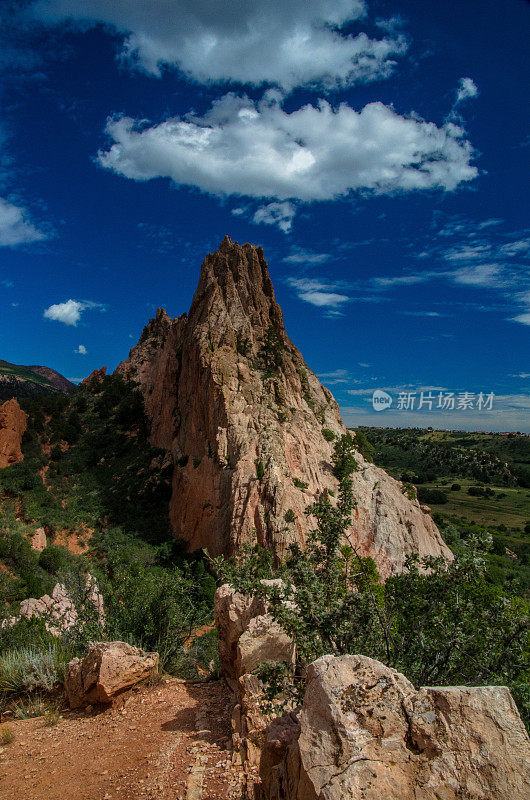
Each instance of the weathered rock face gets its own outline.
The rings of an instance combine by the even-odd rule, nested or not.
[[[291,743],[285,742],[283,759],[263,774],[265,796],[271,800],[413,800],[485,800],[522,800],[530,795],[530,742],[507,687],[452,687],[415,689],[403,675],[369,658],[357,656],[325,656],[310,665],[300,723],[300,734],[291,729]],[[279,741],[273,730],[269,738],[278,748]]]
[[[187,542],[191,550],[206,547],[212,555],[236,553],[245,541],[258,542],[281,557],[290,543],[303,541],[311,523],[304,510],[323,490],[338,488],[330,466],[333,447],[321,433],[324,427],[339,435],[346,431],[333,396],[307,367],[301,355],[286,334],[262,249],[248,244],[241,246],[225,237],[218,251],[206,257],[189,314],[172,320],[162,309],[144,330],[140,341],[116,372],[139,382],[152,423],[152,443],[171,452],[175,464],[170,517],[176,535]],[[373,555],[384,577],[401,569],[408,553],[451,556],[430,517],[404,495],[400,484],[358,455],[359,470],[354,476],[354,492],[357,503],[348,537],[363,555]],[[264,374],[261,351],[266,333],[273,328],[281,344],[281,366],[268,377]]]
[[[157,653],[148,653],[123,642],[118,641],[92,643],[86,656],[82,659],[74,659],[68,664],[65,680],[65,691],[70,708],[79,708],[98,703],[110,704],[115,696],[154,674],[157,670],[159,657]]]
[[[21,449],[22,438],[27,426],[27,415],[20,407],[16,399],[14,398],[7,401],[0,406],[0,468],[5,468],[11,464],[20,462],[24,459]]]

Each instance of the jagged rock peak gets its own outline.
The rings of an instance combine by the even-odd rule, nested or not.
[[[208,254],[202,264],[198,287],[195,293],[189,314],[190,324],[197,325],[207,323],[212,331],[216,329],[216,345],[227,343],[226,338],[248,337],[253,344],[271,324],[283,339],[284,327],[282,311],[275,299],[274,290],[262,247],[249,244],[240,245],[226,235],[216,252]]]
[[[217,251],[205,257],[189,314],[171,320],[161,308],[145,328],[140,340],[116,372],[135,381],[141,390],[151,424],[151,443],[170,452],[174,465],[170,518],[176,536],[185,541],[191,551],[206,547],[212,555],[237,553],[245,542],[257,542],[281,557],[291,544],[302,543],[313,525],[305,510],[324,492],[338,491],[331,467],[334,440],[346,431],[337,404],[328,389],[322,386],[286,333],[261,246],[240,245],[226,236]],[[404,494],[402,485],[359,455],[353,488],[357,502],[347,539],[363,554],[374,557],[383,576],[402,570],[407,554],[451,556],[430,516]]]

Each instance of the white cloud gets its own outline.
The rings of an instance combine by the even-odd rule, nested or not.
[[[244,215],[245,211],[245,209],[241,207],[237,207],[233,209],[232,209],[231,213],[235,216],[239,216]]]
[[[106,130],[114,141],[109,150],[99,152],[98,159],[102,166],[130,179],[144,181],[160,177],[170,178],[177,184],[197,187],[203,191],[220,196],[235,195],[307,202],[345,197],[354,192],[368,192],[379,195],[430,189],[455,190],[460,183],[473,180],[478,170],[470,164],[473,151],[461,128],[451,122],[441,127],[414,117],[405,118],[380,102],[370,103],[359,112],[344,104],[334,109],[327,101],[320,100],[317,107],[307,105],[289,114],[282,109],[277,92],[267,92],[258,104],[247,97],[228,94],[216,101],[204,116],[189,114],[184,118],[172,118],[151,127],[127,117],[109,119]]]
[[[521,372],[521,373],[516,374],[512,374],[511,377],[516,377],[524,379],[530,378],[530,373]]]
[[[312,305],[330,310],[331,309],[330,313],[336,312],[346,303],[350,301],[350,297],[333,290],[337,287],[318,280],[303,278],[291,278],[287,281],[290,286],[296,290],[299,299]]]
[[[90,301],[81,301],[70,299],[69,300],[58,304],[53,304],[45,310],[43,316],[48,319],[60,322],[75,327],[80,320],[82,312],[88,309],[97,309],[101,311],[106,310],[105,304],[97,303]],[[80,349],[76,352],[82,352]]]
[[[517,322],[525,325],[529,325],[530,327],[530,311],[526,312],[518,315],[509,319],[512,321]]]
[[[87,355],[87,351],[86,347],[82,344],[80,344],[75,350],[74,352],[78,354],[85,355]]]
[[[393,276],[388,276],[374,277],[373,281],[379,288],[389,288],[393,286],[405,285],[414,285],[428,280],[430,273],[418,273],[420,274]]]
[[[277,225],[279,229],[286,233],[290,231],[292,227],[292,222],[296,212],[295,206],[292,203],[286,202],[274,202],[258,208],[253,216],[253,222],[260,224]]]
[[[459,103],[465,100],[472,98],[477,97],[479,93],[478,88],[472,79],[468,77],[460,79],[457,91],[456,103]]]
[[[326,384],[331,385],[342,383],[349,383],[348,371],[344,369],[338,369],[330,372],[318,373],[318,377],[322,379]]]
[[[283,261],[287,263],[304,264],[320,264],[326,262],[331,258],[331,254],[327,253],[318,253],[304,249],[305,248],[295,247],[290,255],[284,258]]]
[[[0,246],[14,247],[18,245],[42,240],[47,238],[46,234],[38,230],[31,222],[28,217],[28,212],[23,208],[13,204],[0,197]]]
[[[501,287],[505,285],[504,269],[501,265],[495,264],[477,264],[475,265],[463,267],[453,272],[447,273],[447,276],[456,283],[474,286],[489,287]]]
[[[391,29],[386,38],[375,40],[362,33],[348,36],[341,31],[342,26],[367,14],[364,0],[266,0],[225,0],[220,4],[208,0],[168,0],[153,2],[142,0],[38,0],[34,13],[41,19],[51,24],[65,20],[76,22],[80,25],[106,23],[125,36],[121,58],[128,64],[158,77],[164,68],[177,68],[193,79],[203,83],[226,82],[259,85],[265,83],[277,85],[289,90],[297,86],[321,84],[331,88],[388,77],[395,66],[393,57],[404,53],[407,48],[405,37]]]

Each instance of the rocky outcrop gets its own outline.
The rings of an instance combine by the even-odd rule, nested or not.
[[[3,619],[1,623],[1,628],[13,626],[23,618],[28,619],[34,617],[45,620],[45,628],[54,636],[59,637],[62,633],[75,627],[79,624],[79,612],[64,584],[57,583],[53,589],[51,595],[46,594],[39,598],[30,598],[23,600],[20,604],[20,616]],[[90,608],[90,616],[93,616],[99,627],[103,630],[105,623],[105,616],[103,598],[94,579],[89,573],[86,578],[80,612]]]
[[[283,746],[283,759],[278,763],[264,755],[262,775],[264,795],[269,800],[387,800],[486,800],[522,800],[530,795],[530,742],[507,687],[443,687],[415,689],[405,676],[366,656],[323,656],[309,667],[303,707],[299,717],[299,734],[293,726],[281,742],[278,735],[279,724],[269,734],[266,751]]]
[[[140,341],[116,372],[139,383],[151,421],[153,444],[171,451],[174,467],[171,520],[176,536],[187,542],[189,549],[207,548],[212,555],[236,553],[244,542],[258,542],[281,557],[291,543],[302,543],[311,523],[305,508],[325,491],[338,488],[331,469],[332,445],[323,434],[323,428],[338,436],[345,432],[337,404],[328,389],[323,387],[286,334],[262,248],[234,243],[227,236],[215,253],[206,256],[189,314],[172,320],[162,309],[143,331]],[[362,555],[373,555],[384,577],[401,569],[409,552],[452,558],[430,516],[403,494],[402,485],[359,455],[353,486],[357,504],[348,538]],[[263,345],[272,339],[278,357],[272,367]]]
[[[21,409],[17,400],[13,398],[0,405],[0,468],[4,468],[12,464],[20,462],[24,459],[21,449],[22,438],[27,426],[27,414]]]
[[[85,387],[90,385],[101,381],[106,375],[107,371],[107,366],[102,366],[104,367],[94,369],[86,378],[84,378],[80,385]]]
[[[65,690],[68,703],[71,709],[97,704],[110,704],[115,696],[155,674],[157,670],[159,657],[157,653],[148,653],[121,641],[92,643],[86,656],[82,659],[73,659],[68,665],[65,677]]]
[[[265,601],[261,598],[244,596],[225,584],[217,589],[215,596],[215,623],[217,628],[221,671],[233,692],[232,737],[234,752],[239,760],[249,771],[259,765],[264,741],[270,721],[261,708],[263,694],[260,682],[253,672],[264,662],[293,664],[294,649],[292,640],[267,611]]]
[[[234,751],[244,765],[248,778],[248,794],[262,800],[445,800],[524,800],[530,793],[530,741],[508,688],[500,686],[470,687],[428,687],[417,690],[405,676],[375,660],[361,655],[324,656],[308,666],[303,704],[295,708],[283,700],[283,716],[267,715],[263,710],[264,689],[255,671],[259,661],[292,663],[292,646],[284,631],[273,623],[262,598],[247,598],[225,585],[217,589],[215,603],[222,671],[235,694],[232,721]]]

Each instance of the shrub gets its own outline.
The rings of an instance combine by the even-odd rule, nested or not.
[[[355,431],[354,444],[358,451],[364,458],[367,462],[374,462],[375,448],[368,438],[366,434],[363,430],[358,429]]]
[[[322,434],[326,441],[330,442],[335,440],[336,439],[336,435],[331,430],[327,428],[323,428],[322,430]]]
[[[411,483],[405,481],[402,488],[402,493],[406,495],[409,500],[415,500],[417,496],[417,490],[415,486]]]
[[[65,570],[70,566],[72,559],[70,553],[63,547],[51,544],[45,547],[41,552],[39,556],[39,565],[45,570],[51,574],[56,575]]]
[[[261,347],[259,351],[258,356],[265,377],[272,377],[283,366],[283,355],[284,345],[275,327],[271,324],[267,329],[263,338]]]
[[[10,693],[33,691],[38,689],[50,691],[63,680],[65,668],[71,654],[57,646],[50,645],[45,649],[39,649],[35,647],[24,647],[4,652],[0,657],[0,691]]]
[[[0,743],[4,746],[8,745],[13,742],[15,738],[15,734],[11,727],[3,724],[0,728]]]
[[[455,483],[451,485],[451,491],[460,491],[461,489],[461,485],[457,483]]]
[[[262,480],[264,476],[264,466],[262,461],[261,460],[257,460],[255,461],[256,471],[256,475],[258,480]]]
[[[294,523],[296,518],[294,511],[292,509],[288,509],[285,514],[284,517],[285,521],[290,524],[290,523]]]
[[[352,435],[348,433],[343,435],[335,442],[333,457],[333,475],[340,481],[349,476],[354,471],[358,469],[356,457],[355,458],[356,449]]]
[[[304,490],[308,488],[308,484],[305,482],[296,477],[293,480],[293,484],[298,488]]]
[[[432,489],[421,487],[418,490],[418,498],[421,503],[432,504],[445,504],[448,502],[446,494],[442,490],[436,489]]]

